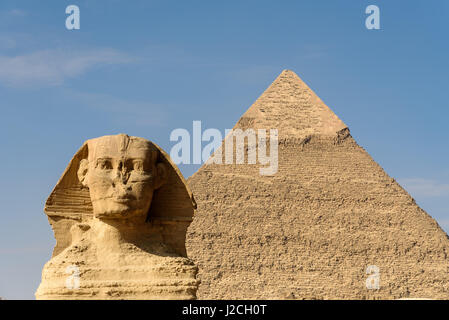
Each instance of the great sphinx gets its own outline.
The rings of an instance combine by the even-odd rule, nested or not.
[[[170,160],[168,155],[155,144],[145,139],[121,134],[87,140],[74,156],[50,195],[44,209],[55,235],[56,243],[51,260],[45,264],[42,273],[42,281],[36,293],[36,299],[195,299],[198,283],[196,279],[197,267],[187,258],[185,244],[186,230],[192,219],[195,207],[194,199],[177,167]]]

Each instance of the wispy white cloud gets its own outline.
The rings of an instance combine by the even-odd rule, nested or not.
[[[4,10],[0,11],[0,18],[5,19],[11,20],[14,19],[27,16],[28,14],[27,12],[21,9],[15,8],[16,9]]]
[[[7,15],[8,15],[16,17],[22,17],[27,15],[27,12],[23,10],[19,9],[14,9],[7,11]]]
[[[410,193],[414,196],[430,197],[434,197],[449,196],[449,184],[436,181],[437,180],[418,178],[407,178],[403,179],[399,179],[398,182]]]
[[[50,38],[54,39],[50,35],[46,34],[47,38],[42,38],[38,36],[27,33],[28,32],[7,30],[3,29],[4,30],[0,30],[0,50],[5,50],[1,55],[6,56],[8,55],[6,50],[7,50],[12,53],[22,52],[38,51],[37,47],[38,48],[49,47],[51,42]],[[32,48],[37,48],[33,51]],[[10,50],[12,49],[17,50],[17,51]]]
[[[78,76],[99,65],[112,64],[119,64],[131,62],[132,60],[129,56],[113,49],[103,49],[77,50],[62,49],[50,50],[46,50],[15,56],[0,56],[0,82],[9,86],[27,86],[32,85],[49,86],[62,84],[66,79]]]

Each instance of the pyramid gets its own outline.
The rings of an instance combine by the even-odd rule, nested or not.
[[[375,162],[365,150],[356,143],[346,126],[294,72],[285,69],[270,86],[241,117],[233,129],[278,129],[278,172],[272,175],[261,175],[259,171],[260,164],[218,164],[207,162],[187,181],[197,201],[197,212],[187,234],[186,244],[188,255],[198,265],[201,284],[197,295],[199,299],[360,299],[449,298],[449,238],[433,218],[420,208],[409,194]]]

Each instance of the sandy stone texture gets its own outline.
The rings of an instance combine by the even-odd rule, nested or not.
[[[387,299],[410,298],[449,298],[449,238],[433,218],[417,206],[413,198],[371,158],[369,154],[355,142],[346,126],[294,72],[285,70],[243,115],[233,129],[264,129],[277,128],[279,132],[279,171],[271,176],[259,175],[260,164],[205,164],[188,181],[198,206],[193,221],[188,230],[186,244],[188,255],[198,265],[201,282],[197,295],[199,299]],[[371,290],[366,288],[366,270],[369,265],[378,266],[380,273],[380,288]]]
[[[36,299],[195,299],[198,286],[197,268],[186,255],[185,242],[186,231],[194,212],[195,204],[191,193],[177,167],[170,160],[168,155],[156,145],[145,139],[121,134],[88,140],[75,155],[49,197],[44,210],[55,233],[56,243],[51,260],[43,268],[42,281],[36,293]]]

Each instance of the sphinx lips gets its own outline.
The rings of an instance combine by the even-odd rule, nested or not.
[[[114,201],[120,203],[127,203],[131,201],[135,200],[135,197],[130,195],[122,195],[114,197]]]

